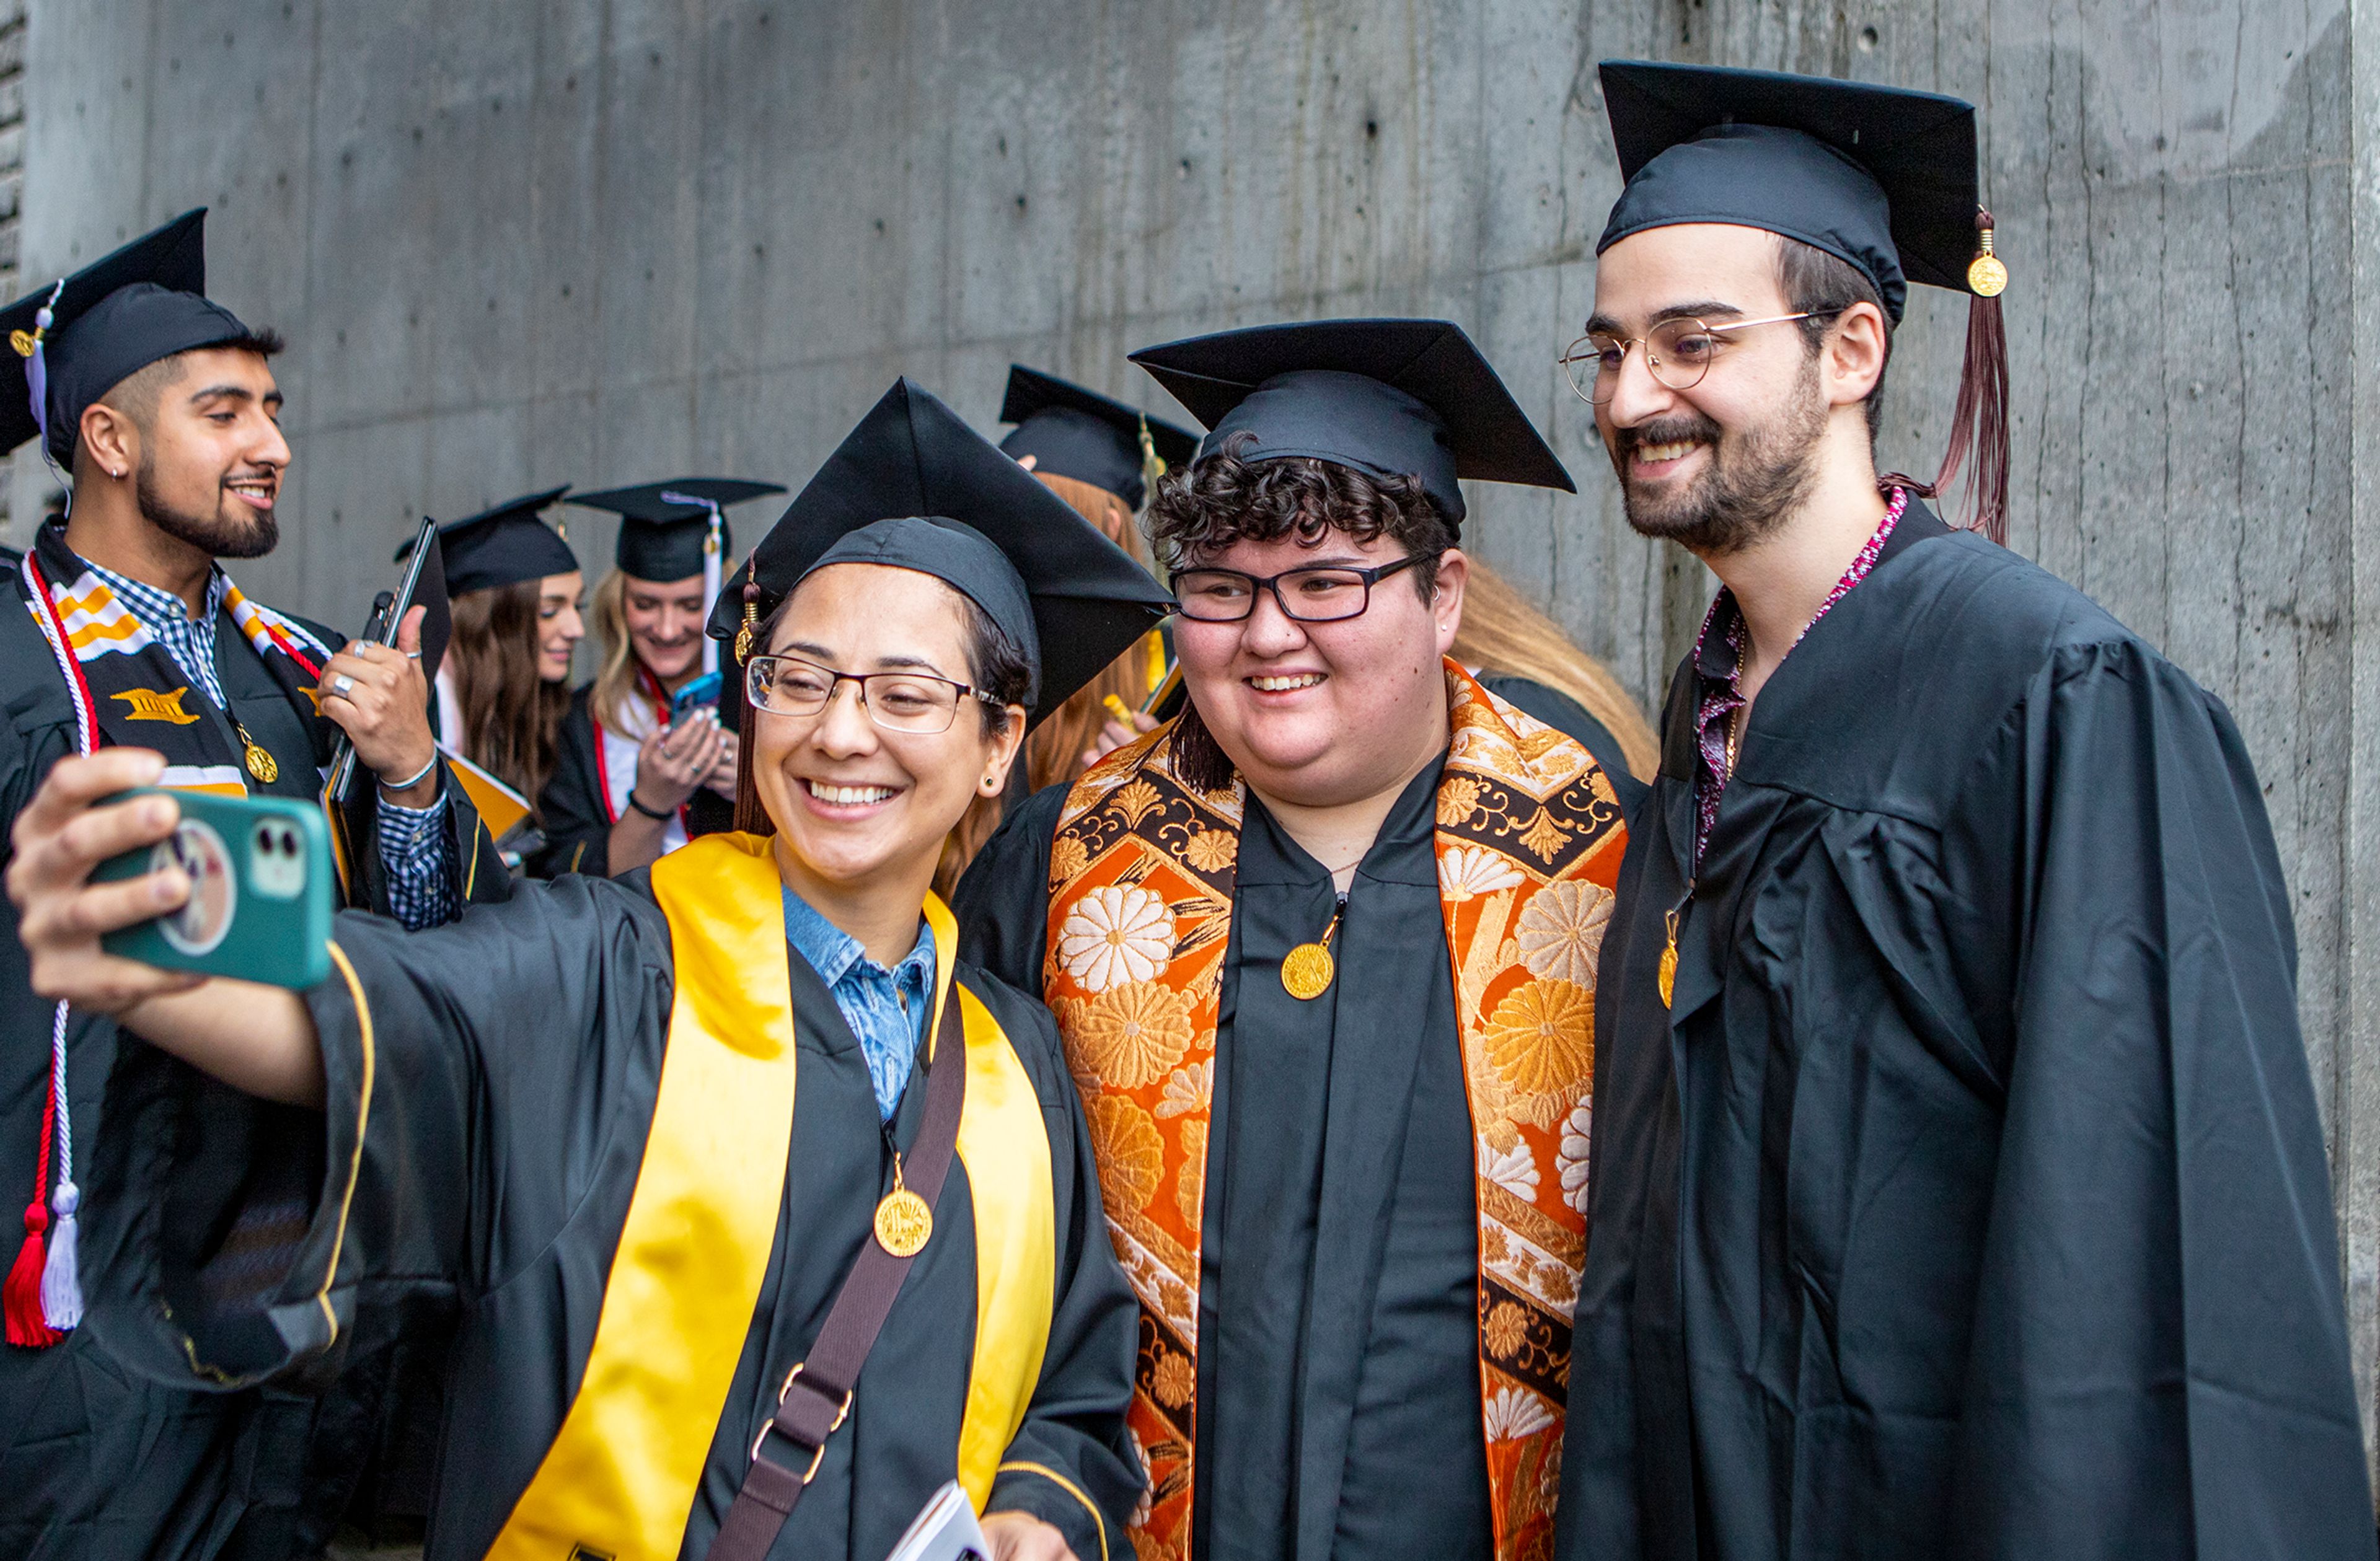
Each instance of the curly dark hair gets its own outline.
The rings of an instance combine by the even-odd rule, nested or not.
[[[1425,562],[1407,572],[1425,602],[1437,593],[1437,559],[1458,542],[1455,526],[1415,475],[1379,478],[1338,463],[1306,457],[1280,457],[1251,462],[1241,458],[1255,436],[1244,433],[1179,473],[1162,478],[1142,523],[1155,556],[1169,572],[1198,566],[1242,540],[1270,541],[1293,536],[1301,548],[1318,548],[1335,530],[1363,544],[1385,535]],[[1185,702],[1173,733],[1173,763],[1186,783],[1217,792],[1230,785],[1236,768],[1206,728],[1194,702]]]

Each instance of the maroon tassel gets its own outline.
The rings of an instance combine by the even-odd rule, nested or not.
[[[1933,489],[1942,492],[1965,467],[1968,484],[1967,525],[2000,545],[2006,545],[2010,450],[2008,418],[2008,365],[2005,332],[1998,294],[2006,283],[2006,269],[1994,254],[1991,213],[1979,208],[1976,219],[1981,248],[1968,273],[1972,291],[1965,355],[1949,444]]]
[[[5,1335],[7,1344],[29,1348],[45,1348],[56,1344],[65,1336],[46,1323],[41,1299],[41,1284],[46,1260],[45,1232],[49,1222],[49,1212],[39,1197],[24,1210],[25,1240],[0,1289],[0,1311],[5,1311]]]

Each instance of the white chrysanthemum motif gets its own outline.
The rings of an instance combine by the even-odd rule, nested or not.
[[[1087,991],[1098,994],[1124,982],[1153,980],[1168,964],[1173,941],[1173,923],[1162,896],[1139,887],[1111,885],[1092,889],[1070,910],[1059,931],[1059,956],[1065,968]]]
[[[1593,989],[1601,943],[1611,917],[1615,897],[1611,891],[1590,881],[1566,880],[1548,885],[1532,897],[1516,922],[1515,936],[1522,961],[1531,974],[1542,979],[1560,979]]]
[[[1591,1145],[1591,1099],[1584,1098],[1573,1107],[1562,1125],[1556,1162],[1565,1203],[1584,1216],[1588,1211],[1588,1167]]]
[[[1519,1387],[1506,1386],[1499,1389],[1485,1404],[1484,1421],[1487,1438],[1492,1442],[1518,1439],[1552,1425],[1554,1414],[1538,1395]]]
[[[1211,1097],[1214,1062],[1209,1059],[1186,1064],[1173,1071],[1166,1082],[1161,1098],[1152,1110],[1155,1117],[1164,1119],[1185,1115],[1204,1108]]]
[[[1522,884],[1524,876],[1503,855],[1484,847],[1458,846],[1446,853],[1439,862],[1439,875],[1443,898],[1457,902]]]
[[[1516,1141],[1510,1150],[1498,1152],[1485,1139],[1480,1139],[1477,1151],[1478,1173],[1525,1202],[1535,1201],[1540,1177],[1533,1155],[1525,1141]]]

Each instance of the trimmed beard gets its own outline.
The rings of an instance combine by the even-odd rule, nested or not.
[[[1772,420],[1731,435],[1699,412],[1616,431],[1616,449],[1607,445],[1621,482],[1626,517],[1633,529],[1646,537],[1675,541],[1700,557],[1723,556],[1752,545],[1775,529],[1812,490],[1817,478],[1819,443],[1827,428],[1828,411],[1819,395],[1816,360],[1811,356],[1790,400]],[[1710,466],[1680,494],[1658,502],[1643,497],[1627,478],[1628,458],[1637,447],[1683,440],[1700,441],[1711,451]]]
[[[156,490],[152,463],[144,454],[136,476],[135,498],[142,517],[165,534],[216,559],[246,560],[267,555],[277,546],[278,538],[277,517],[270,509],[256,515],[251,525],[225,521],[220,514],[200,517],[181,512],[169,505]]]

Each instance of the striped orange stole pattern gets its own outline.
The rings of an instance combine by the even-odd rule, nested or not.
[[[1595,969],[1626,836],[1615,793],[1584,746],[1490,695],[1451,660],[1445,670],[1453,736],[1437,794],[1436,855],[1476,1153],[1480,1398],[1499,1561],[1549,1555],[1577,1280],[1585,1250]],[[1169,727],[1108,756],[1071,789],[1053,841],[1045,988],[1084,1096],[1114,1243],[1142,1306],[1140,1343],[1130,1422],[1152,1477],[1150,1507],[1131,1535],[1142,1558],[1187,1557],[1195,1433],[1199,1247],[1221,976],[1230,931],[1244,792],[1195,793],[1172,770]]]

